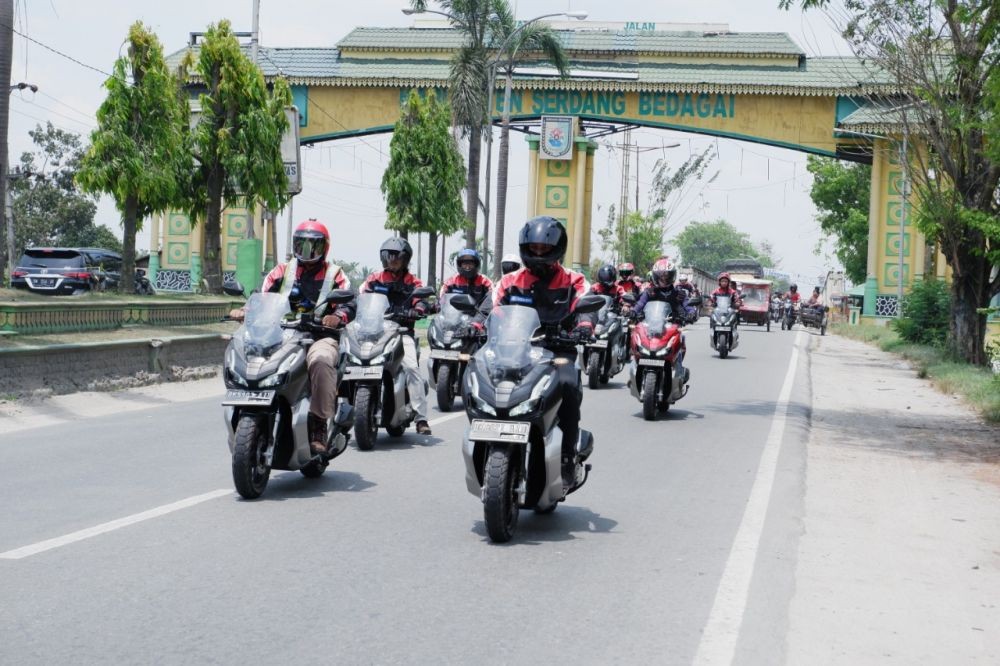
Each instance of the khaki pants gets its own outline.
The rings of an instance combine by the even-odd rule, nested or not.
[[[404,355],[402,365],[407,376],[407,385],[410,401],[416,416],[414,421],[427,421],[427,387],[419,369],[417,350],[414,337],[407,335],[402,335]]]
[[[339,349],[337,340],[329,337],[315,341],[309,348],[307,354],[307,365],[311,390],[310,413],[322,419],[329,419],[334,415],[337,393],[337,369],[339,358]]]

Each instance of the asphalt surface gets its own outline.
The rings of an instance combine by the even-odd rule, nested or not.
[[[744,327],[740,347],[725,361],[712,354],[704,319],[686,332],[692,391],[657,422],[646,422],[625,384],[627,370],[598,391],[585,390],[582,425],[595,433],[591,480],[549,516],[523,512],[513,542],[495,546],[486,538],[481,502],[465,489],[460,443],[467,420],[432,410],[433,436],[380,437],[374,452],[350,449],[317,481],[289,472],[274,473],[263,499],[251,502],[234,495],[220,405],[222,386],[196,381],[190,400],[165,402],[137,393],[130,409],[46,425],[35,423],[12,430],[1,439],[0,505],[0,664],[105,663],[298,663],[383,664],[558,662],[675,664],[783,662],[798,540],[802,530],[805,442],[810,401],[806,347],[813,332]]]

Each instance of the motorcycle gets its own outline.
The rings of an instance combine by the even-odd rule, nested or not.
[[[481,345],[482,336],[469,332],[469,324],[472,317],[461,312],[451,304],[452,298],[459,294],[445,294],[442,299],[440,313],[433,318],[428,329],[429,359],[428,372],[431,383],[436,385],[437,403],[440,410],[446,412],[451,410],[456,396],[461,393],[462,380],[470,357]]]
[[[403,365],[405,328],[393,319],[401,313],[393,312],[386,294],[373,292],[359,294],[356,319],[346,326],[341,348],[346,360],[341,376],[342,394],[354,406],[356,414],[354,430],[359,450],[373,450],[379,427],[384,427],[390,436],[399,438],[413,421],[415,414],[410,404],[405,371]],[[413,291],[413,298],[425,298],[433,294],[433,290],[423,287]]]
[[[548,326],[543,330],[536,309],[517,305],[496,308],[487,322],[487,343],[473,355],[467,370],[463,390],[469,422],[462,445],[468,491],[483,501],[485,522],[489,538],[495,542],[506,542],[514,536],[520,508],[531,508],[540,513],[549,513],[571,493],[579,489],[587,480],[592,466],[585,462],[593,452],[593,434],[581,428],[576,447],[574,481],[570,487],[564,487],[562,472],[562,433],[557,419],[563,393],[558,378],[560,365],[572,362],[539,345],[543,343],[571,350],[580,342]],[[596,312],[605,303],[598,295],[585,295],[577,303],[575,313]],[[460,309],[470,312],[476,307],[471,297],[463,294],[452,301]]]
[[[799,308],[798,304],[793,303],[791,299],[787,298],[783,301],[782,312],[782,321],[781,326],[782,330],[791,330],[795,322],[799,312]]]
[[[829,307],[822,305],[810,306],[806,305],[800,309],[799,318],[803,326],[807,327],[816,328],[820,330],[821,335],[825,335],[828,322],[828,315]]]
[[[255,499],[264,492],[272,469],[297,470],[306,478],[316,478],[323,474],[329,463],[346,449],[353,420],[353,408],[342,401],[328,426],[327,453],[316,455],[311,452],[307,427],[310,399],[310,385],[306,361],[307,352],[315,333],[340,334],[336,329],[329,329],[315,322],[311,312],[302,312],[294,320],[287,320],[292,313],[289,297],[278,293],[254,293],[247,302],[245,322],[233,335],[225,353],[224,374],[226,392],[223,404],[235,489],[245,499]],[[334,290],[326,300],[331,305],[346,303],[355,297],[350,290]],[[225,289],[229,295],[243,295],[243,287],[237,284]],[[312,310],[311,304],[300,303],[303,309]]]
[[[588,379],[588,388],[595,389],[601,384],[605,384],[625,367],[627,356],[627,330],[625,321],[614,309],[614,301],[610,296],[598,295],[603,300],[604,304],[599,311],[595,332],[595,340],[583,347],[583,366]]]
[[[676,369],[677,357],[687,349],[679,325],[670,321],[674,315],[670,304],[663,301],[649,301],[645,306],[642,320],[638,322],[632,334],[632,348],[633,360],[630,366],[629,388],[633,396],[642,403],[644,420],[656,420],[659,411],[666,412],[672,404],[685,396],[689,389],[690,372],[683,367],[683,374]]]
[[[710,339],[712,348],[718,351],[720,358],[725,359],[731,351],[738,347],[739,342],[738,319],[738,310],[734,307],[730,296],[716,296],[716,306],[711,315],[710,324],[711,328]]]
[[[145,269],[137,268],[135,272],[134,285],[134,290],[137,295],[156,295],[155,289],[148,278]]]
[[[770,318],[772,322],[777,323],[781,321],[783,316],[783,303],[781,298],[775,295],[770,302]]]
[[[687,302],[688,307],[687,311],[684,315],[684,323],[687,325],[691,325],[697,322],[699,318],[699,312],[703,302],[702,297],[700,294],[690,298]]]

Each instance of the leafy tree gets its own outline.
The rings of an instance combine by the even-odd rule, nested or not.
[[[658,213],[650,214],[634,211],[626,214],[625,219],[618,221],[613,204],[610,208],[607,226],[598,231],[604,251],[610,251],[621,262],[629,262],[633,264],[640,275],[646,272],[663,253],[664,226],[662,215]]]
[[[381,190],[386,197],[387,217],[386,227],[397,231],[429,234],[429,256],[428,261],[429,283],[433,286],[436,281],[437,239],[439,234],[449,235],[464,227],[464,218],[460,194],[464,183],[462,160],[449,129],[450,119],[447,106],[439,104],[434,94],[423,98],[412,90],[395,126],[390,145],[390,162],[382,177]]]
[[[124,234],[121,291],[131,293],[134,288],[136,231],[141,229],[144,218],[181,202],[181,179],[189,153],[186,149],[184,125],[188,116],[177,94],[178,82],[166,66],[160,41],[139,22],[135,22],[129,30],[127,55],[116,60],[112,76],[104,83],[109,93],[97,113],[98,127],[91,134],[91,147],[83,158],[77,181],[86,192],[111,194],[121,215]]]
[[[464,33],[465,41],[452,58],[449,79],[449,97],[454,123],[461,129],[461,136],[469,140],[466,189],[466,242],[469,247],[475,243],[477,218],[479,206],[480,159],[483,132],[488,125],[487,117],[489,53],[490,36],[496,31],[497,4],[507,5],[506,0],[437,0],[441,12],[448,15],[450,21]],[[413,10],[422,11],[428,8],[428,0],[410,0]]]
[[[677,169],[671,169],[668,161],[660,158],[654,166],[651,192],[652,202],[650,212],[663,220],[664,234],[677,224],[681,205],[687,201],[695,184],[706,179],[707,172],[712,162],[715,149],[710,146],[699,154],[691,154]],[[718,175],[718,171],[707,177],[706,185],[712,183]]]
[[[511,89],[514,69],[519,63],[529,57],[538,59],[538,52],[552,63],[561,76],[567,75],[569,70],[569,60],[557,36],[548,26],[536,22],[519,27],[507,2],[498,2],[496,6],[497,14],[497,29],[493,35],[493,41],[497,48],[504,47],[504,51],[497,56],[505,78],[504,109],[510,108],[506,92]],[[494,255],[503,256],[509,154],[509,119],[506,113],[502,122],[498,157],[497,196],[495,226]],[[499,279],[501,266],[497,263],[493,265],[493,276]],[[491,116],[494,109],[489,109]]]
[[[287,181],[280,153],[280,140],[288,124],[284,108],[292,103],[290,88],[284,79],[276,79],[270,92],[259,68],[244,55],[228,20],[223,20],[207,29],[196,58],[193,51],[187,55],[185,67],[194,67],[194,72],[205,88],[198,97],[200,112],[191,136],[196,163],[187,196],[192,219],[204,219],[205,228],[202,258],[209,293],[221,293],[222,281],[220,235],[223,200],[228,204],[240,203],[252,212],[261,202],[274,211],[281,208],[288,202]]]
[[[673,241],[679,249],[681,262],[711,273],[718,273],[726,260],[747,257],[757,260],[763,267],[773,267],[775,262],[761,245],[755,245],[748,235],[739,231],[726,221],[721,219],[714,222],[691,222]]]
[[[871,166],[810,155],[807,159],[807,168],[814,178],[811,193],[812,200],[819,212],[817,219],[823,232],[835,238],[835,254],[843,265],[848,279],[855,284],[863,284],[867,276],[868,219],[871,182]]]
[[[905,94],[886,103],[895,109],[885,123],[889,132],[917,141],[916,149],[907,151],[912,167],[910,173],[919,205],[914,212],[918,229],[939,246],[952,270],[950,324],[947,346],[970,363],[985,364],[986,309],[1000,289],[1000,272],[993,272],[1000,263],[1000,92],[1000,2],[985,0],[848,0],[838,15],[844,35],[856,54],[889,74]],[[779,6],[826,7],[830,0],[780,0]]]
[[[55,127],[48,122],[44,130],[40,125],[29,133],[38,150],[23,153],[17,171],[10,179],[11,200],[14,220],[15,252],[29,246],[91,246],[121,251],[121,243],[110,230],[93,222],[96,209],[95,198],[79,191],[75,179],[84,151],[79,135]]]
[[[948,316],[950,305],[949,289],[943,282],[935,279],[928,279],[915,282],[912,289],[902,300],[901,317],[890,322],[905,340],[916,343],[937,346],[943,346],[946,342],[948,331]]]

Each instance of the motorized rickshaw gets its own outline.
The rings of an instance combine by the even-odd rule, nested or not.
[[[760,326],[766,326],[767,331],[770,331],[771,318],[769,315],[770,311],[771,289],[772,284],[770,280],[745,278],[738,281],[737,289],[741,292],[742,303],[740,310],[740,321],[745,324],[756,324]]]

